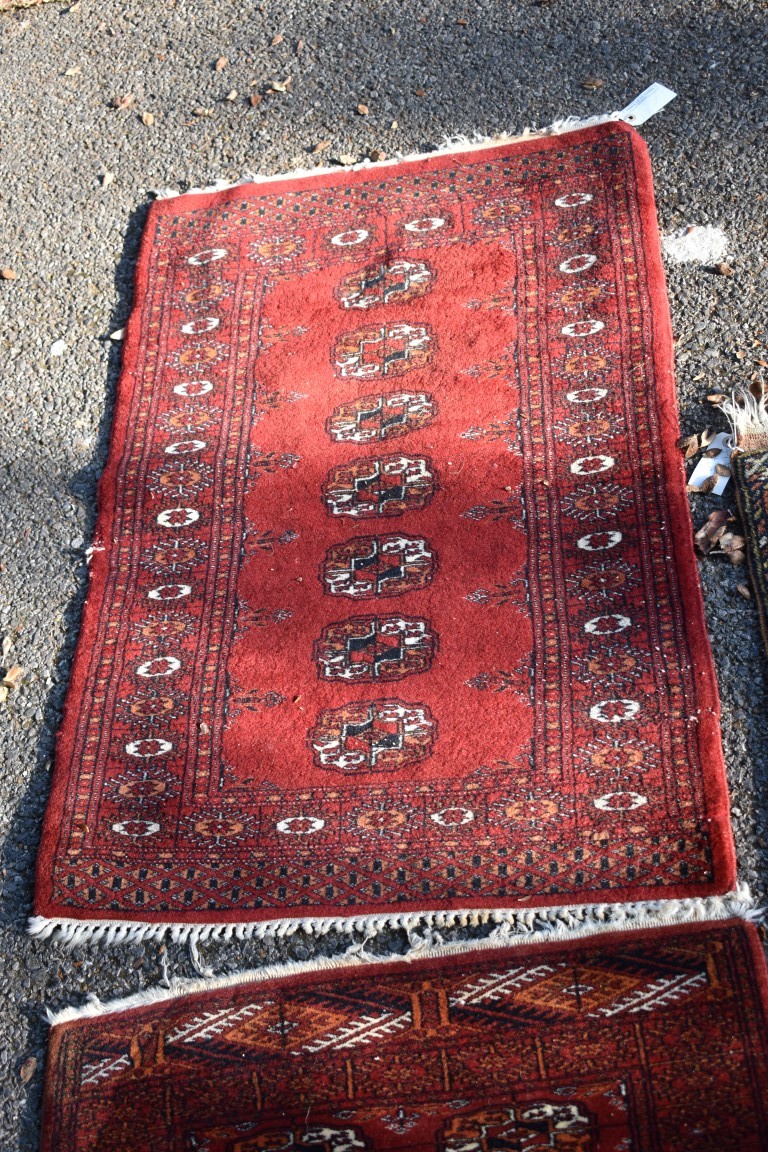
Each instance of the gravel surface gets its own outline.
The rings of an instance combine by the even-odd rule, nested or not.
[[[0,804],[4,898],[0,920],[0,1152],[36,1149],[46,1029],[43,1007],[81,1002],[89,991],[107,999],[155,983],[162,977],[158,945],[65,951],[26,938],[36,846],[49,785],[49,769],[86,583],[85,549],[92,533],[96,482],[104,461],[120,348],[107,337],[124,324],[130,307],[132,270],[150,189],[204,184],[251,170],[271,173],[377,148],[387,153],[427,150],[452,133],[493,133],[621,107],[657,78],[678,91],[679,99],[643,129],[653,153],[662,230],[703,222],[723,226],[731,240],[732,279],[692,265],[669,268],[683,429],[693,431],[714,422],[703,395],[748,380],[767,340],[768,265],[765,258],[766,5],[738,0],[613,4],[605,0],[418,0],[274,0],[162,0],[125,6],[113,0],[81,0],[68,10],[55,4],[0,16],[0,202],[0,267],[12,267],[19,279],[0,281],[0,361],[3,365],[0,634],[14,641],[4,665],[16,661],[29,671],[20,689],[2,706]],[[768,738],[765,666],[754,608],[735,592],[740,575],[725,561],[710,561],[701,570],[723,701],[725,740],[741,874],[761,900],[768,886]],[[307,959],[319,945],[298,936],[280,944],[206,947],[205,960],[221,972],[285,957]],[[248,95],[290,75],[293,91],[250,105]],[[166,959],[171,973],[193,974],[186,951],[170,947]],[[720,501],[698,497],[693,510],[697,523]],[[403,949],[403,935],[394,933],[380,947]],[[132,93],[132,106],[118,111],[113,101]],[[582,86],[588,75],[604,81],[597,91]],[[320,947],[330,953],[344,944],[328,937]],[[331,145],[315,159],[310,150],[325,139]],[[61,339],[67,347],[59,357],[49,351]]]

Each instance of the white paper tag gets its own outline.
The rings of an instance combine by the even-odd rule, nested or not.
[[[641,125],[667,105],[677,94],[672,90],[659,83],[654,83],[639,95],[618,114],[620,119],[635,126]]]
[[[730,478],[730,465],[732,446],[730,433],[722,432],[715,436],[701,457],[688,481],[688,490],[701,491],[702,486],[706,480],[717,475],[717,481],[709,494],[720,495],[724,492]],[[718,473],[717,465],[729,471],[725,474]]]

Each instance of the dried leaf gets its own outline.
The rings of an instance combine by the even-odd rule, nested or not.
[[[331,144],[331,140],[324,140],[319,142],[313,147],[312,152],[313,156],[321,153],[329,148]]]
[[[356,110],[359,115],[363,116],[367,116],[369,113],[369,107],[361,103],[356,106]]]
[[[24,1084],[28,1084],[36,1072],[37,1066],[37,1061],[35,1057],[28,1057],[23,1063],[19,1071],[19,1076]]]
[[[731,474],[731,469],[726,465],[722,463],[717,463],[715,466],[715,475],[721,477],[726,477],[730,478]]]
[[[425,90],[421,88],[416,88],[414,94],[419,97],[423,97],[427,95]]]
[[[715,510],[708,518],[704,525],[695,533],[694,542],[697,549],[702,555],[707,555],[726,531],[728,515],[724,510]]]
[[[714,430],[708,428],[699,434],[700,441],[702,448],[708,447],[714,439],[717,434]]]
[[[715,405],[720,405],[727,399],[726,394],[718,392],[708,393],[706,397],[707,401]]]
[[[67,68],[63,74],[66,77],[75,77],[80,75],[82,70],[81,66],[78,65]]]
[[[255,107],[259,105],[262,101],[262,96],[257,93],[252,93],[249,98],[249,102],[251,106]]]
[[[15,664],[8,669],[3,677],[2,682],[3,686],[13,689],[17,688],[24,676],[26,671],[21,665]]]
[[[0,269],[0,278],[7,281],[13,281],[18,279],[18,276],[14,269],[8,267]]]
[[[283,34],[277,33],[272,39],[269,46],[273,47],[278,45],[284,41],[284,37]]]
[[[717,484],[717,479],[713,474],[702,481],[698,489],[692,488],[689,487],[688,491],[698,491],[699,494],[708,494],[713,491]]]
[[[115,107],[119,110],[126,110],[132,108],[135,103],[135,96],[131,93],[126,93],[120,96],[116,96],[113,101]]]
[[[746,546],[746,541],[744,537],[731,531],[727,531],[719,538],[719,547],[724,553],[729,554],[735,551],[742,551]]]
[[[732,277],[734,273],[730,265],[726,263],[719,263],[714,265],[714,271],[725,277]]]
[[[600,90],[604,85],[604,81],[597,77],[589,75],[582,82],[582,88],[591,91]]]
[[[737,591],[744,599],[748,600],[752,599],[751,591],[749,587],[746,583],[739,583],[737,586]]]
[[[141,114],[141,121],[145,126],[150,127],[155,124],[155,117],[153,113],[146,111]]]
[[[215,62],[214,68],[217,73],[221,72],[227,67],[229,63],[229,59],[225,56],[220,56]]]
[[[700,450],[699,434],[693,434],[688,436],[681,436],[677,442],[677,446],[684,454],[684,458],[686,462],[693,458]]]
[[[746,357],[746,351],[739,349],[734,353],[736,360],[743,361]]]
[[[737,550],[730,553],[729,556],[731,563],[734,567],[741,567],[746,561],[746,552],[744,551]]]
[[[468,24],[468,20],[462,17],[456,19],[456,24],[465,28]]]

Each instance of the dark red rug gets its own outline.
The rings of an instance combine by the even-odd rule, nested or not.
[[[713,669],[705,628],[677,437],[670,330],[646,147],[628,126],[614,123],[558,137],[432,156],[400,164],[274,181],[154,203],[146,224],[91,568],[91,584],[67,703],[39,863],[35,931],[73,923],[86,935],[111,921],[136,926],[309,922],[454,910],[479,911],[708,895],[732,888],[734,868]]]
[[[732,457],[736,496],[747,539],[747,553],[749,569],[764,644],[768,652],[768,451],[759,451],[740,452]]]
[[[43,1152],[183,1152],[263,1152],[280,1149],[322,1152],[360,1152],[385,1148],[432,1152],[545,1152],[751,1152],[768,1149],[768,982],[756,930],[736,920],[719,925],[613,934],[593,941],[468,953],[424,961],[338,968],[227,986],[57,1025],[52,1032],[46,1077]]]

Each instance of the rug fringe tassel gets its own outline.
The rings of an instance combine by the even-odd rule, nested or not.
[[[764,391],[758,399],[748,388],[738,387],[732,392],[731,397],[723,401],[720,406],[731,427],[734,446],[744,452],[768,450],[768,399]]]
[[[343,172],[383,168],[403,163],[419,162],[443,153],[459,152],[512,143],[581,130],[621,119],[620,113],[614,112],[586,118],[567,117],[556,120],[546,128],[540,129],[523,128],[522,133],[504,133],[493,136],[486,136],[478,133],[470,135],[456,135],[444,138],[444,143],[428,153],[396,154],[384,161],[372,161],[367,158],[354,165],[337,165],[295,169],[289,172],[272,175],[249,173],[234,181],[219,180],[208,186],[192,188],[184,192],[171,188],[150,190],[156,199],[163,200],[184,196],[215,193],[246,184],[291,180],[337,174]]]
[[[343,931],[349,933],[362,930],[366,935],[337,956],[316,958],[306,962],[288,962],[210,979],[170,979],[166,985],[145,990],[106,1004],[92,994],[84,1005],[46,1013],[51,1026],[78,1019],[134,1009],[194,993],[296,975],[356,966],[362,961],[383,964],[418,961],[458,954],[468,955],[495,947],[592,936],[602,933],[737,918],[753,921],[761,919],[764,911],[755,908],[747,885],[739,885],[735,891],[722,896],[676,900],[640,902],[624,905],[608,904],[516,911],[470,912],[447,912],[323,921],[314,924],[314,932]],[[186,926],[125,925],[135,934],[121,939],[158,939],[157,931],[175,933],[175,938],[195,943],[195,953],[201,972],[210,971],[201,964],[196,948],[201,939],[262,937],[275,933],[273,924]],[[69,927],[68,940],[79,942],[107,936],[109,928],[102,924],[82,924],[79,937],[71,925],[36,917],[31,924],[31,932],[42,938]],[[366,946],[385,928],[405,928],[409,944],[407,953],[375,955]],[[439,929],[493,923],[491,934],[480,940],[445,942]],[[308,926],[308,921],[284,922],[282,935]]]
[[[200,963],[196,947],[203,942],[255,939],[277,940],[303,930],[307,935],[323,936],[331,932],[345,934],[364,933],[365,944],[386,930],[405,929],[413,950],[442,946],[441,930],[493,925],[489,940],[513,944],[527,939],[581,934],[736,917],[759,920],[763,910],[756,910],[747,885],[739,885],[734,892],[721,896],[625,903],[609,903],[523,909],[435,911],[336,918],[301,918],[262,922],[217,924],[139,923],[135,922],[50,919],[36,915],[29,920],[29,934],[37,939],[51,939],[68,949],[94,943],[112,946],[128,943],[170,941],[191,946],[196,968]]]

